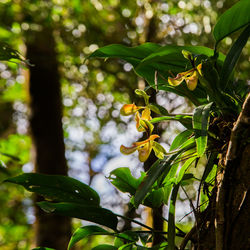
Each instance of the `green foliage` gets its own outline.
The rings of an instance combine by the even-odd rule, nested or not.
[[[214,103],[208,103],[210,104],[200,106],[195,109],[193,117],[193,127],[195,135],[195,139],[197,148],[197,153],[200,158],[204,153],[206,149],[207,145],[207,134],[209,123],[210,111],[213,104]]]
[[[141,172],[141,176],[138,180],[134,177],[132,175],[129,168],[124,168],[126,167],[122,168],[118,168],[114,170],[110,173],[109,179],[110,179],[112,184],[118,189],[123,192],[127,192],[133,195],[135,194],[145,175],[145,173]]]
[[[79,241],[86,237],[93,235],[110,235],[111,233],[98,226],[92,225],[89,226],[81,227],[76,230],[72,236],[69,243],[68,248],[69,249],[70,249]]]
[[[89,221],[108,227],[114,230],[116,230],[117,224],[118,223],[117,216],[114,214],[109,210],[100,207],[88,205],[82,205],[75,203],[65,202],[57,203],[53,203],[45,201],[41,202],[36,203],[46,212],[50,213],[52,212],[56,214],[62,215]]]
[[[249,38],[250,34],[250,25],[248,25],[241,34],[231,48],[227,55],[222,68],[220,75],[221,76],[220,83],[220,87],[221,85],[223,89],[226,89],[227,88],[229,79],[233,72],[237,62],[242,52],[242,50],[245,46]],[[229,87],[233,88],[230,86],[229,86]]]
[[[4,182],[9,182],[21,185],[31,192],[35,192],[47,198],[48,199],[60,202],[72,202],[82,204],[86,204],[95,206],[99,206],[100,199],[97,193],[91,188],[87,185],[75,179],[69,177],[63,176],[50,175],[31,173],[23,174],[16,177],[9,178]]]
[[[249,17],[250,5],[248,0],[241,0],[222,15],[215,26],[213,33],[216,41],[215,50],[202,46],[178,46],[168,45],[162,46],[155,43],[145,43],[139,46],[131,47],[118,44],[109,45],[98,49],[86,59],[101,58],[119,58],[131,64],[135,72],[150,85],[143,90],[136,90],[135,94],[144,98],[146,107],[160,116],[151,119],[150,114],[145,118],[139,109],[134,112],[141,117],[138,123],[147,132],[148,140],[136,142],[132,146],[132,151],[139,150],[142,155],[147,153],[153,148],[158,159],[147,172],[142,172],[138,180],[133,176],[129,168],[117,168],[110,173],[109,179],[114,186],[122,192],[128,193],[132,196],[130,202],[136,209],[141,205],[156,208],[164,204],[169,206],[168,227],[167,232],[155,232],[154,229],[135,220],[115,213],[100,206],[100,199],[98,194],[87,185],[70,177],[35,174],[25,174],[9,178],[5,182],[21,185],[29,191],[34,192],[45,197],[46,201],[39,202],[38,206],[47,212],[89,221],[108,227],[112,232],[95,225],[81,227],[76,230],[69,243],[68,249],[72,248],[79,241],[91,235],[110,235],[116,238],[113,245],[104,244],[91,248],[96,250],[113,249],[159,249],[160,245],[146,248],[146,244],[152,242],[155,233],[167,233],[167,240],[162,247],[172,250],[176,249],[176,224],[175,220],[176,204],[180,187],[191,184],[194,178],[200,182],[200,188],[203,184],[203,198],[209,200],[209,192],[217,172],[219,156],[225,145],[220,145],[221,141],[228,141],[230,138],[221,138],[225,127],[219,128],[220,122],[225,120],[231,126],[241,111],[241,106],[246,95],[246,84],[235,80],[234,72],[236,64],[249,37]],[[158,104],[149,103],[149,96],[146,91],[150,88],[176,94],[186,98],[195,105],[193,114],[172,114]],[[158,142],[150,139],[153,133],[155,124],[165,121],[178,121],[187,129],[177,135],[170,147],[171,152],[167,152]],[[232,46],[226,56],[216,51],[218,43],[227,36],[245,26],[246,27]],[[150,230],[145,232],[135,231],[122,232],[117,229],[118,217],[131,221]],[[17,52],[7,47],[2,46],[0,53],[0,60],[8,60],[12,58],[22,60]],[[207,161],[200,181],[189,170],[194,162],[196,168],[200,158]],[[0,155],[16,160],[20,160],[12,152],[4,151]],[[77,10],[80,5],[80,1],[74,1],[74,9]],[[5,174],[9,174],[2,163],[0,170]],[[187,87],[191,82],[195,88]],[[145,246],[140,246],[139,239]]]
[[[240,1],[220,16],[220,17],[214,28],[213,34],[217,43],[224,38],[234,32],[245,26],[250,23],[250,18],[249,14],[250,8],[250,2],[247,0],[240,0]]]

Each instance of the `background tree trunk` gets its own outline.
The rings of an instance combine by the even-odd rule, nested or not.
[[[31,101],[30,105],[31,109],[30,125],[35,149],[35,171],[38,173],[48,174],[67,175],[67,165],[65,157],[65,148],[63,139],[62,118],[62,110],[60,84],[56,54],[55,49],[55,42],[53,36],[53,30],[48,27],[39,32],[28,34],[27,39],[27,57],[34,66],[30,68],[30,84],[29,88]],[[45,213],[40,209],[36,207],[36,245],[50,247],[60,250],[66,249],[68,243],[70,238],[71,228],[70,218],[63,217]],[[34,199],[37,201],[41,200],[41,196]]]

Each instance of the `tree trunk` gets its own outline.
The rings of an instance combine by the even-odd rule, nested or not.
[[[63,139],[62,118],[62,110],[60,86],[60,82],[55,47],[55,42],[53,36],[53,29],[46,27],[41,31],[27,35],[27,57],[34,66],[30,67],[30,84],[29,88],[31,101],[30,105],[31,109],[30,125],[35,149],[35,171],[38,173],[48,174],[67,175],[67,165],[65,157],[65,148]],[[69,218],[59,216],[45,213],[40,209],[36,207],[36,245],[41,246],[54,248],[60,250],[66,249],[68,243],[70,238],[71,230],[71,224]],[[34,199],[37,201],[41,200],[41,196]]]
[[[228,250],[241,249],[243,250],[250,249],[250,229],[249,225],[250,217],[249,211],[250,207],[250,196],[249,192],[250,188],[250,110],[250,94],[248,94],[240,114],[231,132],[230,140],[227,151],[221,159],[221,169],[217,176],[217,182],[210,200],[208,208],[204,212],[200,214],[195,230],[192,230],[193,234],[187,234],[187,238],[193,241],[194,245],[194,249],[205,250]],[[188,240],[185,239],[180,249],[184,249],[185,246]]]

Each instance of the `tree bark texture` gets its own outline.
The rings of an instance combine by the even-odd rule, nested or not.
[[[227,250],[240,249],[245,250],[250,249],[250,226],[249,228],[250,215],[249,211],[250,207],[250,196],[249,192],[250,188],[250,94],[248,94],[239,116],[234,124],[227,150],[221,160],[221,169],[217,175],[217,182],[212,194],[208,208],[204,212],[199,215],[199,220],[192,236],[194,244],[194,249],[205,250]]]
[[[57,59],[55,49],[55,42],[53,36],[53,30],[45,27],[42,31],[28,34],[26,43],[27,49],[27,57],[34,66],[30,67],[30,84],[29,89],[31,101],[30,104],[31,111],[30,124],[35,150],[35,171],[38,173],[48,174],[67,175],[67,165],[65,157],[65,149],[63,137],[62,120],[62,109],[60,83]],[[45,213],[40,209],[36,207],[36,245],[41,246],[54,248],[60,250],[66,249],[70,238],[71,230],[71,222],[69,218],[59,216]],[[41,200],[41,196],[34,199],[37,201]]]

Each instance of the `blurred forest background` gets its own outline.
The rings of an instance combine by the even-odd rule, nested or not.
[[[148,84],[135,75],[130,64],[117,60],[85,60],[88,55],[100,47],[113,43],[136,46],[146,42],[153,42],[161,44],[194,45],[204,45],[213,49],[214,42],[211,31],[219,16],[237,1],[233,0],[129,0],[125,1],[119,0],[0,0],[0,41],[9,44],[29,60],[30,66],[1,61],[0,68],[0,182],[10,176],[33,171],[55,174],[67,174],[93,187],[101,196],[102,206],[123,214],[128,213],[128,197],[114,189],[107,178],[111,170],[118,167],[129,167],[137,177],[144,166],[135,156],[121,156],[119,149],[121,144],[128,145],[139,138],[132,118],[120,117],[119,110],[124,103],[140,102],[134,94],[134,89],[143,87]],[[58,227],[59,223],[70,224],[69,219],[52,219],[35,210],[32,196],[22,188],[7,183],[0,185],[0,250],[31,249],[35,244],[36,233],[44,234],[44,228],[34,229],[36,218],[51,224],[50,229]],[[174,94],[165,94],[158,92],[155,97],[158,104],[163,105],[169,112],[192,112],[192,105]],[[177,131],[184,129],[178,123],[163,123],[159,129],[162,131],[161,143],[167,150]],[[238,66],[240,72],[247,72],[242,76],[248,80],[250,43],[248,41]],[[190,212],[189,202],[185,195],[180,195],[177,205],[177,218],[181,218]],[[103,240],[103,236],[97,236],[78,244],[79,249],[89,249]],[[139,216],[143,222],[151,223],[150,210],[133,211],[132,217]],[[192,227],[193,217],[190,213],[180,223],[180,227],[184,230]],[[219,50],[226,52],[232,43],[233,37],[224,39]],[[188,187],[189,198],[195,199],[195,182]],[[61,227],[61,234],[70,235],[70,227]],[[82,225],[80,220],[74,219],[72,228]],[[196,176],[199,176],[200,167],[193,170]],[[120,224],[120,228],[132,226]],[[52,237],[56,240],[56,235],[52,232]],[[107,242],[113,240],[106,237]]]

